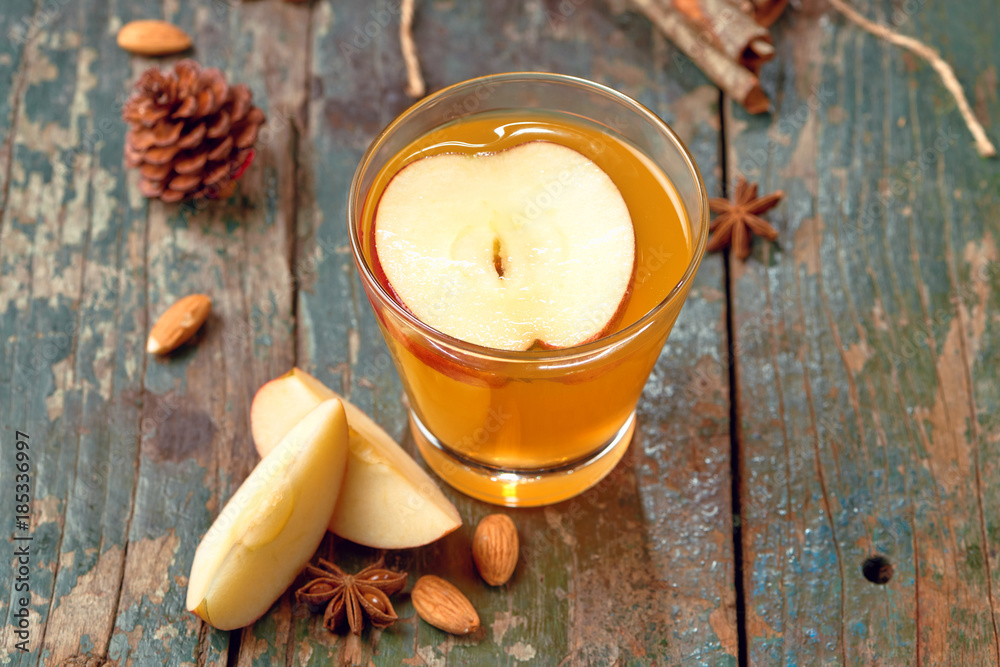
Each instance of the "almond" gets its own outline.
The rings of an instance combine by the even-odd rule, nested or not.
[[[425,575],[418,580],[411,593],[411,599],[418,614],[424,621],[446,632],[457,635],[464,635],[477,631],[480,626],[480,620],[471,603],[461,591],[448,581],[433,575]]]
[[[180,28],[170,23],[159,20],[137,20],[125,24],[119,31],[117,37],[117,43],[123,49],[131,53],[149,56],[163,56],[178,53],[189,49],[192,44],[191,38]]]
[[[484,580],[492,586],[501,586],[509,580],[515,568],[518,558],[519,542],[515,524],[508,516],[501,514],[492,514],[483,518],[478,525],[473,538],[472,553],[477,569]]]
[[[185,297],[176,302],[157,320],[150,333],[147,343],[147,352],[154,354],[165,354],[175,349],[188,340],[203,325],[211,311],[212,305],[211,299],[207,295],[199,294],[194,294]]]

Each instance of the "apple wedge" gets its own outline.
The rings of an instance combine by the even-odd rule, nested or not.
[[[339,396],[314,377],[294,367],[290,372],[263,385],[254,397],[250,410],[252,435],[259,454],[266,460],[271,456],[274,445],[316,405],[331,398],[341,398],[346,411],[350,434],[347,468],[339,499],[329,521],[329,529],[339,536],[367,546],[389,549],[409,548],[429,543],[453,531],[461,525],[460,515],[433,480],[393,439],[361,410]]]
[[[380,197],[374,220],[375,255],[392,292],[413,315],[430,326],[458,339],[491,348],[520,351],[534,347],[562,348],[590,342],[612,330],[627,301],[633,279],[635,260],[635,234],[629,210],[615,183],[597,164],[573,149],[547,141],[531,141],[497,153],[434,155],[412,162],[395,174]]]
[[[321,401],[279,441],[269,458],[258,464],[225,506],[197,548],[189,577],[186,605],[188,609],[218,629],[231,630],[248,625],[264,614],[290,585],[315,552],[325,532],[339,494],[347,460],[349,434],[347,416],[340,399]]]

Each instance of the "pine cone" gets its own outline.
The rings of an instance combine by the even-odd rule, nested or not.
[[[252,91],[244,84],[229,86],[220,70],[213,68],[202,69],[194,60],[186,59],[176,63],[173,71],[164,72],[154,67],[144,72],[123,108],[122,117],[131,126],[126,136],[125,164],[140,170],[140,190],[144,196],[170,202],[200,197],[227,198],[235,191],[236,180],[253,158],[252,148],[266,115],[252,104]]]

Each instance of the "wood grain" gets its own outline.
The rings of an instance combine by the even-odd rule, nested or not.
[[[287,121],[262,134],[257,164],[246,177],[247,195],[229,207],[148,207],[121,167],[124,129],[118,114],[133,77],[154,61],[131,59],[113,44],[114,29],[124,21],[161,13],[160,2],[135,2],[111,12],[105,3],[83,2],[37,11],[12,90],[11,111],[10,194],[0,227],[2,332],[5,404],[2,436],[5,443],[17,425],[41,445],[36,457],[31,654],[12,653],[5,634],[4,655],[22,664],[61,664],[73,654],[101,655],[118,664],[225,662],[228,633],[207,632],[184,608],[185,581],[195,545],[218,508],[256,461],[247,432],[246,408],[256,386],[292,362],[291,284],[288,258],[294,207],[293,131]],[[204,9],[177,20],[201,27],[199,49],[233,78],[250,82],[263,106],[292,118],[301,102],[303,82],[278,70],[284,57],[293,71],[304,72],[305,48],[293,29],[277,39],[270,32],[291,22],[290,10],[281,5],[256,19],[265,46],[229,38],[245,27],[233,16],[224,36],[216,34],[217,17]],[[224,304],[193,343],[163,361],[149,361],[141,346],[151,315],[190,288],[209,290]]]
[[[447,490],[467,523],[458,531],[430,547],[394,554],[392,563],[411,572],[411,582],[422,574],[444,574],[469,596],[484,622],[481,636],[456,640],[417,620],[405,595],[395,607],[404,621],[366,642],[365,654],[380,664],[511,663],[570,664],[684,660],[699,664],[735,664],[736,634],[732,562],[722,266],[715,258],[707,262],[641,404],[641,433],[627,458],[607,480],[579,498],[547,509],[510,511],[522,540],[522,558],[509,586],[491,591],[478,580],[470,555],[471,537],[480,517],[496,510]],[[361,37],[378,10],[346,6],[331,17],[321,5],[315,8],[309,125],[300,147],[303,192],[296,257],[314,271],[299,283],[299,362],[332,386],[342,389],[412,450],[400,386],[348,252],[345,196],[358,159],[376,133],[411,102],[403,94],[405,75],[394,30],[379,31],[367,42]],[[611,16],[601,5],[508,3],[421,5],[415,31],[425,77],[431,90],[485,73],[521,69],[558,71],[593,78],[632,94],[677,125],[713,182],[718,143],[717,94],[692,67],[674,79],[667,69],[673,54],[644,21],[631,15]],[[297,623],[291,637],[276,623],[256,633],[268,646],[285,640],[296,643],[290,664],[323,664],[342,655],[343,641],[325,635],[314,618],[304,633]],[[336,558],[360,567],[377,555],[339,541],[327,545]],[[695,423],[676,417],[693,411],[704,415]]]
[[[344,643],[286,595],[259,623],[236,634],[213,631],[183,610],[186,580],[195,545],[255,461],[247,428],[249,402],[256,387],[298,362],[363,406],[409,447],[400,385],[356,279],[346,240],[345,193],[359,156],[376,132],[408,104],[393,15],[384,25],[380,7],[356,3],[213,2],[198,5],[142,0],[123,5],[87,0],[44,4],[15,0],[0,20],[0,28],[27,20],[26,40],[0,44],[0,74],[12,83],[0,104],[0,127],[8,138],[0,150],[0,390],[4,399],[0,436],[5,446],[16,427],[31,433],[36,450],[32,619],[34,650],[25,655],[0,647],[14,664],[55,665],[81,654],[119,664],[325,664],[340,657]],[[484,621],[483,634],[457,641],[418,621],[404,593],[396,607],[403,620],[388,631],[367,633],[363,650],[375,663],[632,663],[737,664],[737,627],[730,506],[728,372],[722,263],[709,257],[640,402],[640,427],[631,451],[611,477],[578,499],[546,509],[511,511],[525,546],[511,585],[493,591],[480,583],[468,554],[473,527],[492,508],[452,494],[467,521],[462,530],[429,548],[389,554],[389,563],[414,574],[445,572],[468,593]],[[602,3],[509,1],[494,3],[421,4],[415,32],[431,89],[484,73],[518,69],[559,71],[600,80],[638,98],[673,125],[696,155],[711,190],[718,190],[719,94],[636,14],[612,14]],[[114,33],[126,21],[150,17],[170,20],[195,37],[195,57],[250,85],[268,116],[255,164],[242,181],[240,196],[228,203],[174,207],[143,201],[121,160],[124,129],[118,113],[131,81],[152,61],[129,57],[114,46]],[[214,315],[193,341],[163,361],[146,357],[142,348],[151,321],[178,296],[195,291],[213,295]],[[372,551],[330,538],[320,549],[352,569],[377,557]],[[12,498],[4,493],[0,509],[12,515]],[[1,459],[0,478],[8,479],[10,460]],[[3,570],[0,585],[11,588],[10,573]]]
[[[13,0],[0,17],[0,33],[6,37],[0,45],[0,80],[9,83],[6,93],[0,96],[0,135],[3,139],[0,143],[0,211],[5,209],[11,174],[14,130],[18,115],[18,107],[27,79],[27,68],[23,66],[23,61],[29,42],[35,38],[38,24],[34,4],[31,0]]]
[[[147,235],[149,312],[159,312],[178,295],[196,288],[211,295],[216,305],[198,343],[164,363],[148,361],[144,382],[144,427],[134,516],[130,528],[128,557],[116,628],[122,660],[144,664],[167,655],[194,662],[227,650],[227,642],[238,636],[211,630],[184,610],[185,583],[194,549],[208,525],[258,460],[248,433],[248,405],[257,387],[292,363],[291,285],[288,249],[294,215],[293,119],[301,101],[302,78],[287,73],[305,70],[304,25],[301,9],[285,5],[218,5],[186,8],[166,17],[193,35],[200,61],[222,67],[231,81],[248,83],[271,122],[261,134],[257,160],[241,185],[241,195],[227,203],[173,207],[150,204]],[[149,553],[163,555],[152,567],[169,586],[161,603],[150,597],[146,586],[129,587],[129,582],[151,567]],[[174,540],[168,557],[161,541]]]
[[[995,375],[1000,177],[997,162],[979,159],[954,107],[929,67],[845,23],[822,4],[809,2],[777,29],[777,63],[762,74],[777,104],[773,118],[755,119],[727,106],[728,179],[742,173],[766,190],[785,189],[787,202],[771,216],[783,234],[775,246],[759,245],[747,264],[733,263],[731,287],[739,398],[748,630],[751,664],[842,664],[993,665],[1000,659],[997,624],[1000,497],[996,490],[1000,446]],[[898,5],[876,2],[865,13],[938,46],[976,99],[981,119],[998,118],[995,40],[976,23],[983,3]],[[895,575],[882,587],[861,575],[864,560],[875,553],[889,559]]]
[[[481,635],[456,641],[418,621],[405,594],[399,600],[400,624],[365,636],[363,651],[375,664],[649,663],[736,664],[738,634],[729,492],[729,394],[737,399],[744,531],[745,630],[751,664],[802,663],[989,665],[1000,663],[1000,487],[998,356],[1000,166],[977,158],[953,105],[929,68],[807,2],[775,28],[778,55],[761,76],[777,107],[769,119],[725,107],[727,178],[742,173],[790,196],[773,216],[783,238],[730,268],[737,387],[729,388],[722,264],[710,257],[640,402],[640,430],[627,458],[604,483],[575,500],[545,509],[512,511],[525,549],[510,586],[492,591],[479,583],[467,552],[474,525],[491,508],[453,494],[467,525],[431,547],[389,554],[389,563],[414,574],[446,572],[473,600],[485,624]],[[246,412],[256,386],[298,362],[360,403],[396,436],[406,434],[399,383],[356,279],[346,240],[346,188],[361,152],[377,131],[408,104],[393,15],[384,26],[378,4],[252,2],[8,2],[0,17],[0,206],[0,442],[7,453],[15,428],[31,434],[33,461],[31,653],[15,651],[5,630],[0,657],[14,665],[57,665],[78,654],[125,664],[325,664],[341,655],[343,643],[286,596],[255,626],[234,634],[212,631],[183,610],[186,579],[196,542],[254,463]],[[712,195],[718,193],[719,94],[634,13],[613,14],[601,3],[507,0],[494,3],[420,3],[415,34],[431,89],[491,71],[542,69],[590,77],[634,95],[673,124],[697,156]],[[250,85],[269,116],[257,160],[232,203],[169,208],[142,200],[121,161],[124,129],[118,114],[129,84],[151,61],[131,58],[114,46],[114,32],[126,20],[171,19],[195,37],[195,57]],[[982,121],[999,117],[996,65],[1000,60],[986,0],[961,3],[862,4],[867,14],[936,45],[955,67]],[[192,290],[212,293],[217,312],[192,344],[158,362],[142,352],[150,321],[175,298]],[[330,538],[320,549],[352,568],[376,558],[373,551]],[[864,580],[861,562],[877,553],[892,562],[895,576],[883,587]],[[12,612],[12,570],[4,568],[0,614]],[[0,457],[0,479],[11,479],[11,457]],[[13,516],[13,496],[3,493],[0,514]]]
[[[92,101],[104,97],[103,103],[113,109],[113,87],[99,84],[91,70],[99,55],[102,13],[46,12],[40,6],[29,16],[24,53],[14,77],[10,144],[9,181],[0,232],[0,264],[4,278],[0,294],[3,323],[5,390],[10,392],[4,410],[4,442],[19,428],[31,434],[34,445],[32,571],[31,575],[32,653],[9,656],[18,664],[36,664],[40,654],[63,656],[77,647],[73,641],[106,648],[121,578],[121,559],[125,541],[121,519],[131,499],[130,458],[123,469],[116,465],[129,450],[128,440],[117,439],[106,419],[113,411],[124,428],[136,427],[135,411],[119,401],[113,408],[115,385],[127,394],[125,365],[142,355],[122,339],[134,325],[130,320],[116,330],[114,312],[135,296],[117,273],[127,248],[136,248],[128,215],[109,220],[118,185],[119,144],[115,160],[106,162],[94,133],[106,112],[93,113]],[[45,624],[50,617],[62,622],[50,635]],[[108,484],[113,471],[124,486]],[[87,607],[88,622],[82,622],[81,607]],[[13,587],[6,571],[4,587]],[[14,510],[3,500],[8,517]],[[11,480],[9,467],[0,476]]]

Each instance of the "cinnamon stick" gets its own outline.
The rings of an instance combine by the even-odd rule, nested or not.
[[[753,6],[753,16],[757,23],[766,28],[771,26],[783,12],[788,4],[789,0],[748,0]]]
[[[711,41],[724,55],[756,73],[762,64],[774,57],[774,50],[769,32],[752,17],[733,4],[732,0],[660,0],[665,9],[673,9],[683,14],[706,39]]]
[[[632,0],[633,4],[669,39],[683,52],[727,95],[738,101],[752,114],[768,111],[771,101],[763,91],[756,76],[749,70],[728,57],[710,40],[705,40],[680,12],[666,7],[663,3],[657,0]]]
[[[788,5],[789,0],[727,0],[734,6],[745,14],[754,19],[757,23],[766,28],[771,26],[777,19]]]

